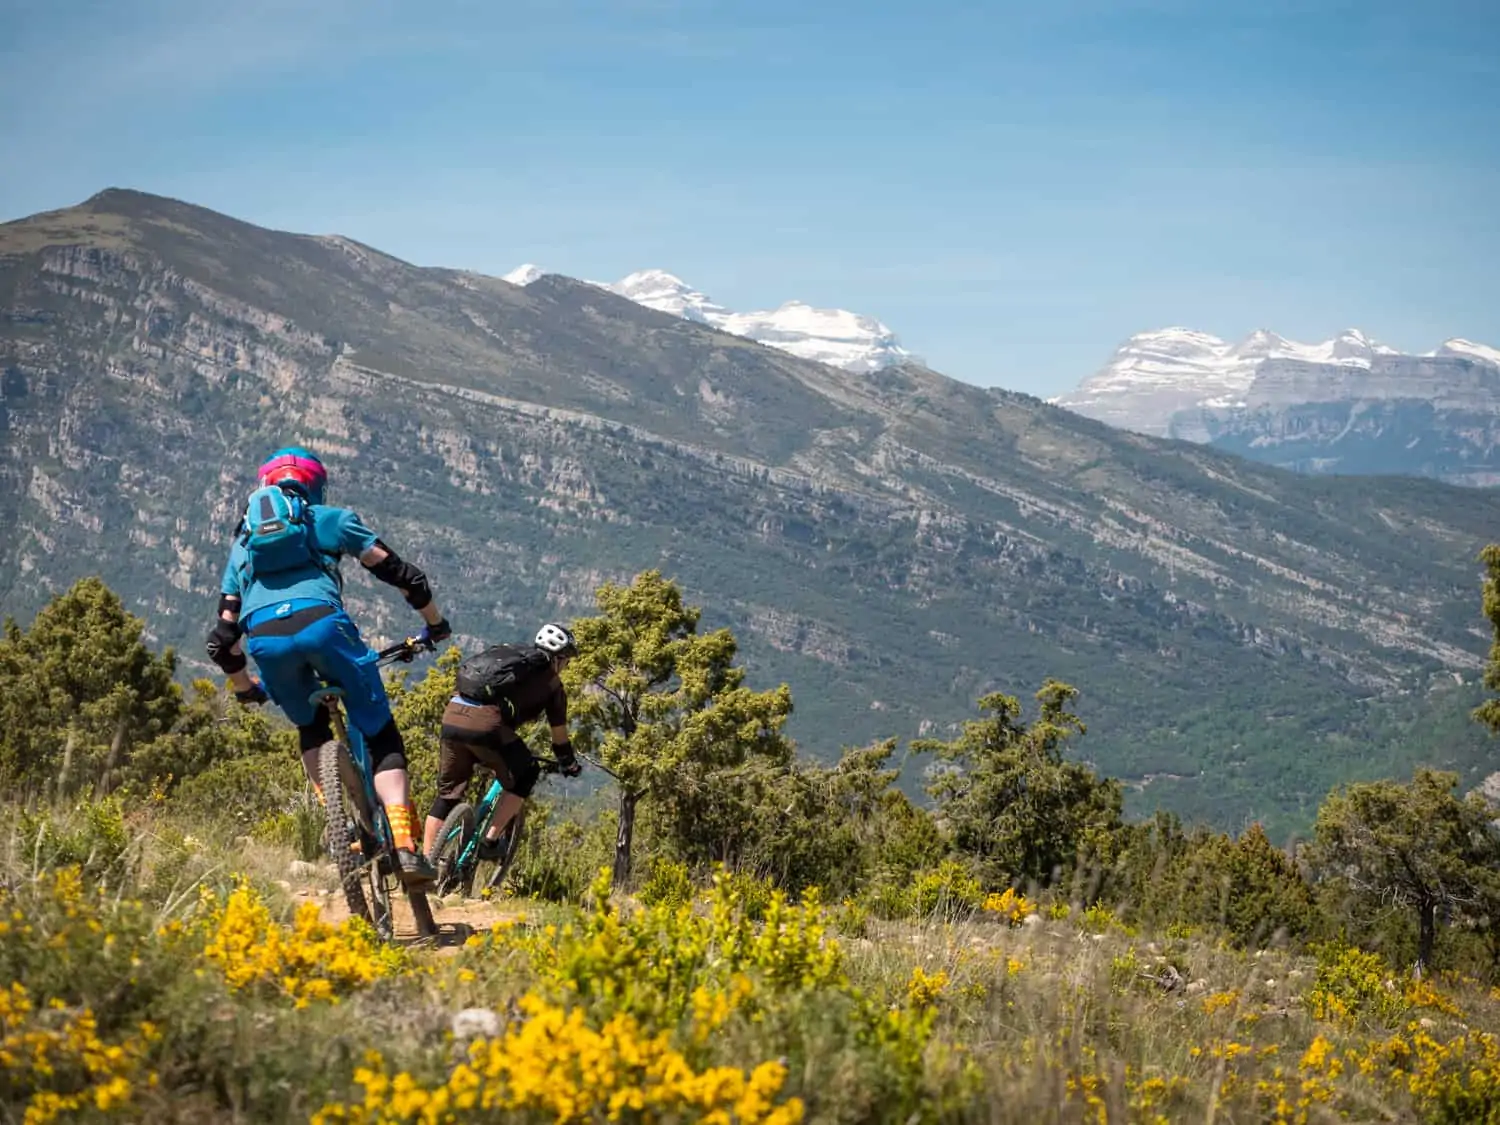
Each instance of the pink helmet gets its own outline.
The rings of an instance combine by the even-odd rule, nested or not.
[[[277,450],[259,467],[259,482],[264,486],[290,480],[300,483],[313,503],[319,503],[323,501],[327,480],[327,473],[321,461],[310,451],[298,445]]]

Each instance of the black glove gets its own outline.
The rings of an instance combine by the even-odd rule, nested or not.
[[[206,652],[212,662],[225,672],[231,674],[245,668],[246,660],[243,654],[236,654],[231,651],[240,638],[240,628],[237,622],[232,622],[220,617],[216,621],[206,640]]]
[[[426,625],[418,636],[418,643],[425,647],[431,647],[451,637],[452,632],[451,627],[445,617],[435,624]]]
[[[554,754],[559,766],[559,772],[568,777],[575,777],[580,774],[582,768],[569,741],[553,746]]]
[[[269,696],[259,681],[252,681],[252,686],[244,691],[236,691],[235,696],[238,702],[246,706],[263,704],[269,701]]]

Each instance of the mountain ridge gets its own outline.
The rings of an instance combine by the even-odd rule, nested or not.
[[[543,616],[591,612],[594,586],[654,565],[679,578],[710,624],[734,627],[754,681],[787,679],[797,698],[792,735],[820,757],[873,737],[938,732],[967,717],[985,690],[1029,696],[1047,674],[1077,683],[1091,731],[1081,749],[1103,769],[1181,812],[1226,822],[1253,815],[1286,832],[1320,801],[1332,780],[1422,758],[1469,771],[1488,751],[1464,718],[1486,650],[1474,555],[1500,521],[1500,497],[1426,481],[1306,479],[1198,446],[1131,435],[1021,394],[970,386],[909,362],[859,374],[803,359],[554,274],[519,287],[500,278],[410,264],[345,238],[271,232],[181,202],[126,194],[0,226],[0,518],[13,533],[0,541],[0,611],[23,615],[99,560],[157,639],[183,645],[187,669],[200,668],[202,618],[210,612],[225,536],[258,458],[285,439],[303,440],[328,456],[334,492],[430,573],[465,645],[517,635]],[[357,571],[349,576],[349,603],[372,637],[398,635],[407,618]]]

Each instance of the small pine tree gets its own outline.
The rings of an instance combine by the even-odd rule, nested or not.
[[[694,788],[714,785],[716,773],[744,765],[752,758],[785,768],[794,751],[780,731],[793,706],[788,685],[757,693],[744,685],[745,670],[733,664],[738,646],[728,628],[699,635],[700,608],[684,604],[681,588],[654,570],[639,574],[628,587],[606,582],[595,594],[600,615],[573,622],[580,652],[565,671],[575,742],[581,752],[596,754],[619,780],[619,814],[614,873],[617,886],[630,878],[637,809],[647,796],[665,805],[690,801]]]
[[[144,621],[125,610],[118,596],[97,577],[88,577],[49,601],[25,631],[7,618],[0,644],[0,778],[10,787],[68,795],[91,786],[103,792],[117,785],[133,748],[170,729],[182,707],[182,691],[173,680],[176,658],[170,648],[158,656],[143,643]]]

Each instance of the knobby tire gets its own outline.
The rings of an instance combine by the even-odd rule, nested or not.
[[[524,804],[508,824],[501,834],[502,852],[487,883],[487,888],[496,893],[500,892],[517,856],[522,835],[527,808]]]
[[[476,862],[466,871],[458,871],[455,866],[474,831],[475,811],[469,803],[460,803],[451,810],[445,819],[439,832],[433,855],[429,858],[438,875],[436,886],[439,894],[448,894],[457,889],[466,897],[471,893]]]
[[[344,805],[344,790],[339,761],[341,746],[332,740],[322,746],[319,753],[319,776],[325,810],[327,846],[336,866],[350,915],[361,919],[377,929],[362,887],[363,857],[351,850],[358,839]]]

